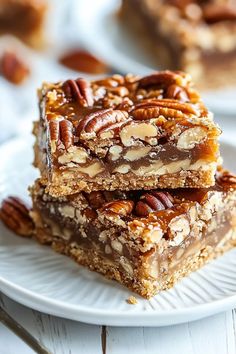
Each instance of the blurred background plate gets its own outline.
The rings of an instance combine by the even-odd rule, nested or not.
[[[95,272],[91,272],[77,264],[67,257],[55,253],[50,247],[39,245],[36,241],[14,235],[1,224],[0,229],[0,291],[17,301],[36,310],[66,318],[94,324],[125,326],[158,326],[175,324],[199,319],[225,310],[234,307],[236,303],[236,248],[222,257],[182,280],[172,289],[162,292],[151,300],[146,300],[136,295],[138,302],[135,306],[125,302],[132,293],[127,289],[114,281],[110,281]],[[0,147],[1,164],[0,169],[0,201],[8,195],[17,195],[25,199],[28,193],[27,188],[39,174],[32,166],[33,154],[32,148],[33,138],[28,135],[23,139],[12,140]],[[225,158],[225,167],[234,168],[234,158],[236,151],[236,147],[222,142],[222,153]]]
[[[97,1],[91,0],[78,0],[74,2],[75,9],[74,14],[75,18],[73,22],[77,25],[77,33],[84,46],[90,51],[111,65],[115,71],[122,73],[132,72],[132,73],[144,75],[158,69],[148,54],[144,52],[142,46],[126,29],[121,26],[117,15],[121,4],[121,0],[101,0]],[[205,92],[202,95],[205,102],[212,111],[222,114],[234,114],[236,111],[236,87],[227,89]]]

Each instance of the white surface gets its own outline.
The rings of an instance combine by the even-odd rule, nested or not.
[[[235,310],[213,316],[206,319],[180,325],[160,328],[133,328],[107,327],[103,329],[106,334],[106,342],[105,351],[102,351],[102,326],[88,325],[43,314],[20,305],[2,295],[2,302],[4,309],[42,343],[54,354],[124,354],[128,353],[141,354],[236,354],[236,315]],[[0,354],[33,354],[32,350],[0,323]]]
[[[121,1],[119,0],[101,0],[97,1],[91,0],[79,0],[76,2],[77,10],[73,12],[76,18],[77,30],[85,46],[91,51],[111,65],[114,69],[124,73],[129,72],[144,75],[158,69],[154,63],[152,58],[143,50],[142,43],[139,43],[139,40],[122,27],[118,20],[117,14]],[[236,112],[236,86],[235,88],[206,92],[202,95],[204,100],[211,110],[226,114],[230,114]]]
[[[43,81],[52,82],[56,82],[70,78],[76,78],[82,76],[89,79],[94,78],[94,76],[76,72],[65,67],[59,63],[58,59],[69,50],[74,47],[78,48],[82,47],[79,38],[79,34],[75,27],[76,18],[73,16],[75,0],[59,0],[50,0],[51,6],[50,5],[51,14],[50,21],[47,22],[46,33],[51,33],[48,37],[49,44],[41,51],[36,51],[26,46],[13,36],[5,35],[0,37],[0,54],[6,50],[16,52],[19,57],[27,63],[30,69],[30,76],[20,85],[16,85],[12,84],[0,76],[0,108],[0,142],[16,135],[32,128],[32,121],[38,119],[37,90],[41,86]]]
[[[21,303],[41,311],[56,315],[89,323],[123,326],[157,326],[174,324],[201,318],[234,307],[236,303],[236,249],[198,271],[185,278],[172,289],[161,293],[157,296],[148,301],[137,296],[138,304],[134,306],[127,304],[126,299],[132,294],[129,290],[115,282],[109,281],[96,273],[79,266],[68,258],[55,253],[48,247],[39,245],[35,241],[21,238],[10,233],[2,224],[0,230],[0,290]],[[31,184],[36,176],[36,171],[31,167],[32,155],[32,139],[26,138],[7,143],[0,148],[1,163],[0,178],[0,201],[7,195],[17,195],[25,198],[27,194],[27,186]],[[225,166],[234,169],[234,159],[236,148],[232,145],[222,143],[222,153],[225,158]]]

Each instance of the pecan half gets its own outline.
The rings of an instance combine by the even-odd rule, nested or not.
[[[74,140],[73,133],[73,124],[68,120],[63,119],[61,120],[51,120],[49,123],[49,128],[51,143],[52,148],[52,152],[56,152],[55,151],[57,147],[60,142],[64,145],[66,149],[73,145]]]
[[[130,112],[134,119],[139,120],[147,120],[153,118],[159,117],[161,115],[167,118],[186,118],[190,114],[198,115],[198,113],[191,104],[180,102],[176,100],[172,99],[162,99],[160,100],[156,99],[151,100],[146,100],[136,105],[134,109]]]
[[[85,195],[88,201],[90,207],[96,209],[101,208],[106,202],[106,200],[102,192],[100,191],[94,191]]]
[[[160,192],[152,191],[154,192],[144,194],[137,203],[135,209],[135,213],[139,216],[144,217],[148,216],[148,214],[155,211],[159,211],[167,209],[173,207],[173,199],[171,195],[167,192]]]
[[[79,49],[75,49],[73,50],[68,52],[62,56],[59,60],[60,63],[65,66],[73,70],[86,73],[93,74],[106,74],[108,73],[110,69],[107,64],[103,62],[89,53],[83,50]]]
[[[206,4],[203,8],[203,16],[206,22],[211,24],[222,21],[232,21],[236,20],[236,7],[235,5],[233,6],[225,4],[209,3],[210,4]]]
[[[64,145],[67,150],[72,144],[73,146],[73,125],[70,121],[66,120],[62,120],[61,122],[60,120],[60,139],[61,141]]]
[[[93,132],[98,133],[102,131],[103,130],[108,128],[114,124],[126,121],[128,117],[128,112],[119,110],[108,109],[104,109],[92,113],[88,115],[83,119],[80,122],[77,128],[77,134],[79,137],[82,132],[89,133]]]
[[[138,81],[138,88],[146,88],[152,86],[163,88],[165,88],[173,84],[177,84],[183,86],[180,84],[183,84],[186,79],[186,75],[184,73],[180,72],[174,72],[166,70],[167,71],[163,71],[155,73],[151,75],[146,76],[142,78]]]
[[[34,224],[30,215],[30,210],[28,207],[20,198],[11,196],[3,200],[0,210],[0,218],[7,227],[17,234],[27,237],[32,237],[34,230]]]
[[[3,76],[10,82],[17,85],[22,83],[29,75],[30,71],[28,67],[23,61],[23,60],[18,57],[16,53],[6,51],[2,56],[0,62],[0,71],[2,76]]]
[[[132,211],[134,206],[134,202],[130,200],[115,200],[117,201],[112,201],[104,205],[104,207],[100,210],[103,212],[112,213],[117,214],[122,216],[126,216],[132,213]]]
[[[165,97],[181,101],[182,102],[186,102],[190,101],[189,97],[186,90],[182,87],[175,84],[169,85],[165,93]]]
[[[63,83],[62,87],[67,97],[75,99],[77,102],[83,106],[92,106],[94,101],[92,91],[90,86],[88,82],[81,78],[79,78],[75,80],[68,80]]]
[[[195,1],[191,0],[168,0],[168,4],[169,3],[174,6],[181,8],[181,9],[186,7],[188,5],[192,3],[193,2]]]
[[[236,188],[236,176],[227,171],[223,171],[222,173],[217,174],[216,179],[219,185],[224,187],[225,186],[229,187]]]

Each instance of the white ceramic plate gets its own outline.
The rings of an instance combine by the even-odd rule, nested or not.
[[[145,300],[137,296],[138,305],[127,305],[126,300],[132,293],[124,287],[78,265],[67,257],[54,253],[50,247],[39,245],[35,241],[18,237],[12,234],[1,223],[0,228],[0,290],[15,300],[25,305],[40,311],[67,318],[89,323],[122,326],[158,326],[174,324],[197,319],[216,313],[235,306],[236,302],[236,250],[234,250],[195,273],[184,279],[172,289],[161,293],[150,300]],[[25,138],[7,143],[0,148],[1,163],[0,168],[0,200],[7,195],[16,195],[27,198],[27,186],[32,183],[37,174],[31,165],[32,159],[32,139]],[[222,148],[225,161],[227,167],[234,167],[234,158],[236,151],[236,147],[222,142]]]
[[[153,61],[147,53],[143,49],[142,43],[139,43],[136,38],[121,26],[116,15],[122,0],[101,0],[97,1],[91,0],[76,0],[77,11],[74,11],[75,20],[73,24],[77,24],[77,31],[81,41],[84,41],[84,45],[93,53],[108,63],[116,70],[122,73],[130,72],[144,75],[158,69]],[[225,114],[234,114],[236,110],[236,87],[228,89],[206,92],[203,95],[205,102],[213,111]]]

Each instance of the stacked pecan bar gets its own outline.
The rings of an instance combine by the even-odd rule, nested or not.
[[[42,184],[38,180],[32,188],[33,208],[32,215],[36,225],[36,236],[40,243],[51,244],[56,251],[68,255],[77,262],[120,282],[144,297],[149,298],[161,290],[172,287],[175,282],[236,245],[236,177],[223,170],[219,170],[216,175],[216,181],[214,187],[195,189],[183,189],[139,191],[100,191],[88,193],[82,193],[56,198],[49,195]]]
[[[114,75],[108,78],[90,83],[83,79],[71,80],[54,84],[44,84],[39,94],[40,104],[40,119],[35,125],[35,165],[40,169],[41,177],[32,188],[33,210],[32,214],[36,227],[36,237],[40,242],[52,244],[55,249],[72,257],[79,263],[119,281],[143,296],[150,297],[160,290],[170,287],[177,279],[195,269],[230,246],[235,233],[231,226],[236,204],[235,179],[225,172],[219,172],[215,183],[215,177],[219,156],[218,138],[220,131],[192,85],[190,76],[181,72],[163,71],[144,77]]]
[[[186,71],[191,74],[195,82],[205,87],[221,87],[227,85],[231,85],[236,83],[235,75],[236,71],[236,4],[235,0],[123,0],[121,14],[123,23],[127,24],[130,30],[133,30],[139,41],[141,40],[156,60],[158,64],[164,67]]]
[[[47,191],[54,196],[68,195],[81,191],[89,192],[97,190],[127,190],[161,188],[196,187],[208,187],[214,184],[214,176],[219,155],[217,138],[221,132],[213,121],[212,115],[203,104],[197,92],[193,89],[189,75],[179,72],[164,71],[140,78],[130,75],[123,77],[118,75],[102,80],[89,83],[83,79],[71,80],[54,84],[44,84],[40,93],[40,119],[35,126],[37,141],[35,145],[36,165],[40,169],[44,183],[47,184]]]
[[[35,166],[39,168],[42,177],[30,188],[34,207],[30,212],[34,227],[33,234],[39,242],[52,245],[55,250],[71,257],[79,263],[120,282],[144,297],[149,298],[161,290],[169,288],[179,279],[234,246],[235,242],[236,198],[236,177],[218,166],[219,162],[218,138],[220,131],[192,85],[190,77],[182,72],[163,71],[144,77],[114,75],[103,80],[88,82],[84,79],[70,80],[53,84],[45,84],[39,92],[40,106],[40,120],[35,123],[34,132],[36,136],[35,151]],[[4,202],[0,215],[3,221],[16,230],[16,224],[20,234],[30,235],[23,225],[33,226],[26,210],[16,198],[10,198]],[[11,222],[7,221],[15,208]]]

